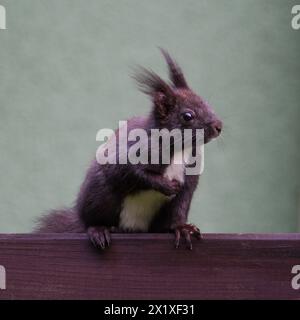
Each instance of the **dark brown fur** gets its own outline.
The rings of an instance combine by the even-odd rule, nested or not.
[[[186,223],[193,194],[198,184],[199,176],[191,175],[186,175],[183,185],[176,181],[170,181],[162,176],[167,165],[161,164],[149,164],[112,164],[100,165],[94,159],[88,171],[77,198],[75,206],[71,209],[61,210],[55,210],[41,219],[36,232],[82,232],[86,231],[95,245],[103,248],[110,244],[109,231],[119,231],[119,218],[123,202],[126,196],[152,189],[160,192],[168,196],[173,195],[172,200],[164,204],[154,218],[149,228],[148,232],[175,232],[176,238],[176,246],[179,245],[180,236],[184,236],[190,249],[191,247],[190,234],[200,236],[199,229]],[[153,104],[152,111],[148,117],[136,117],[128,120],[128,130],[135,128],[144,128],[148,133],[152,129],[182,129],[189,128],[194,129],[203,128],[205,133],[205,143],[218,136],[222,128],[222,124],[208,104],[204,101],[189,88],[180,68],[171,58],[167,52],[162,50],[164,56],[168,65],[171,83],[166,82],[153,72],[142,68],[140,73],[135,76],[140,89],[152,98]],[[182,114],[187,110],[194,115],[193,121],[186,123],[182,118]]]

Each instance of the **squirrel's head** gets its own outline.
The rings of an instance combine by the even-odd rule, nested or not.
[[[153,114],[157,123],[161,128],[165,128],[171,130],[176,128],[183,129],[204,129],[204,142],[206,143],[220,135],[222,128],[222,122],[217,116],[209,104],[203,100],[200,96],[193,92],[187,83],[180,67],[170,56],[165,50],[161,49],[167,63],[169,71],[170,83],[165,81],[152,71],[141,67],[140,72],[134,76],[139,86],[140,90],[150,96],[153,102]]]

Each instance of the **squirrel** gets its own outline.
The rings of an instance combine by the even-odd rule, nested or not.
[[[111,244],[111,232],[148,232],[153,233],[164,232],[171,232],[175,234],[175,247],[178,248],[182,239],[184,240],[188,249],[192,249],[191,235],[201,240],[200,229],[194,225],[187,223],[188,213],[193,195],[198,183],[199,175],[185,175],[185,165],[175,166],[173,161],[168,165],[160,162],[156,164],[100,164],[94,158],[88,170],[73,207],[65,209],[54,210],[40,218],[34,232],[39,233],[59,233],[86,232],[92,243],[98,248],[105,249]],[[190,88],[179,65],[164,49],[160,49],[166,61],[168,67],[170,82],[165,81],[151,70],[140,67],[140,71],[134,75],[140,90],[148,95],[152,101],[152,109],[147,117],[135,117],[128,120],[128,130],[140,128],[148,132],[152,129],[203,129],[204,135],[204,144],[221,135],[222,123],[209,104],[205,101]],[[171,145],[170,150],[172,160],[175,156],[174,150]],[[159,148],[161,152],[162,145],[160,143]],[[116,136],[119,130],[115,130]]]

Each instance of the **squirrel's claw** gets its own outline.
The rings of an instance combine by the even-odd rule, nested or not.
[[[175,247],[176,249],[179,248],[180,242],[181,237],[184,237],[186,244],[187,248],[190,250],[192,250],[192,246],[191,235],[200,241],[202,238],[199,228],[192,224],[185,224],[175,228]]]
[[[104,249],[110,245],[110,234],[107,228],[105,227],[89,227],[87,231],[87,233],[89,237],[90,240],[95,247],[98,248]]]

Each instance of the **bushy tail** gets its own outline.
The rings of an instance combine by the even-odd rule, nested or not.
[[[63,209],[59,210],[55,210],[51,211],[43,216],[37,220],[37,224],[33,232],[36,233],[81,233],[85,232],[85,229],[79,218],[78,214],[72,209]]]

